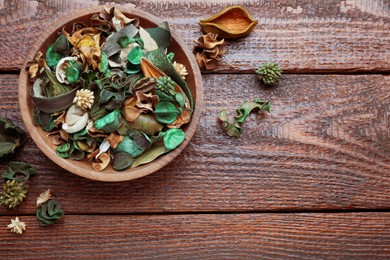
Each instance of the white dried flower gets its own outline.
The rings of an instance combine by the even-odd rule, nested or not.
[[[185,79],[188,74],[186,67],[182,64],[180,63],[176,63],[178,62],[174,61],[173,64],[172,64],[175,69],[181,77],[181,78]]]
[[[11,225],[10,223],[7,227],[11,230],[10,231],[17,234],[22,234],[25,229],[26,231],[26,225],[25,223],[20,221],[18,217],[16,217],[15,220],[11,219]]]
[[[49,189],[40,194],[38,198],[37,199],[37,207],[38,207],[42,204],[48,201],[51,197],[51,192],[50,187]]]
[[[80,89],[82,90],[77,90],[76,95],[73,101],[74,104],[76,104],[76,106],[84,110],[90,109],[92,106],[94,102],[94,92],[87,89]]]

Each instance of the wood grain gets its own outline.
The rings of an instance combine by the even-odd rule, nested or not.
[[[88,258],[174,259],[320,259],[390,259],[390,213],[353,213],[349,214],[272,214],[166,215],[138,215],[102,216],[66,215],[62,221],[51,227],[39,227],[34,216],[23,216],[19,218],[27,223],[27,230],[21,237],[11,233],[5,228],[1,228],[0,255],[1,259],[11,259]],[[3,227],[10,222],[10,217],[0,217],[0,226]]]
[[[173,162],[156,173],[138,180],[113,184],[95,182],[80,178],[61,169],[44,156],[30,140],[15,156],[1,160],[0,172],[4,171],[9,159],[26,161],[37,167],[40,173],[31,180],[28,200],[20,208],[10,211],[1,206],[0,214],[33,214],[36,197],[49,187],[62,203],[68,214],[95,214],[145,212],[195,212],[276,211],[350,209],[388,209],[390,204],[390,170],[390,77],[378,75],[286,75],[279,86],[272,88],[261,87],[254,75],[223,75],[203,75],[205,89],[204,93],[205,107],[195,136],[180,156]],[[217,112],[226,106],[231,112],[244,100],[257,97],[271,100],[271,115],[251,115],[244,125],[244,134],[238,140],[226,137],[217,118]],[[0,75],[0,116],[8,116],[21,125],[17,102],[17,75]]]
[[[236,4],[243,4],[255,18],[259,20],[259,24],[251,35],[245,38],[228,42],[229,50],[224,57],[225,61],[231,64],[234,68],[225,65],[220,67],[216,72],[253,72],[262,62],[275,61],[279,62],[286,73],[335,72],[390,72],[390,4],[388,0],[286,0],[269,1],[253,0],[196,1],[192,0],[174,1],[159,1],[155,0],[141,1],[121,1],[71,0],[67,1],[3,0],[0,5],[0,43],[0,70],[17,71],[21,66],[28,50],[43,29],[68,11],[107,3],[111,4],[115,3],[127,5],[135,4],[139,9],[149,12],[169,22],[172,28],[180,34],[189,46],[193,46],[193,41],[202,35],[198,21],[218,12],[224,7]]]

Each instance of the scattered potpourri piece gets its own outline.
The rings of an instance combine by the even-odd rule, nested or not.
[[[0,118],[0,158],[8,154],[13,154],[16,148],[21,146],[25,143],[27,139],[26,137],[26,133],[20,128],[13,123],[10,119],[6,118]]]
[[[29,180],[29,178],[37,173],[37,170],[33,167],[26,163],[22,162],[15,161],[11,161],[10,163],[9,161],[8,167],[5,173],[3,173],[3,178],[8,180],[25,181]]]
[[[194,49],[197,62],[200,68],[206,70],[212,70],[216,68],[218,64],[218,62],[222,61],[222,56],[227,50],[226,44],[224,39],[218,39],[218,34],[208,33],[198,38],[198,40],[194,41],[196,44]]]
[[[51,193],[51,189],[49,187],[49,189],[41,193],[37,199],[36,206],[37,204],[37,208],[38,207],[42,204],[46,202],[50,199],[52,195]]]
[[[258,79],[262,81],[265,85],[274,85],[276,84],[281,80],[282,76],[282,70],[280,66],[275,62],[268,62],[259,66],[255,72],[257,75]]]
[[[246,36],[253,31],[254,27],[258,24],[258,21],[253,19],[247,10],[243,6],[237,5],[235,6],[227,7],[217,14],[209,18],[200,21],[199,23],[202,29],[206,33],[212,33],[217,34],[221,37],[226,39],[237,38]]]
[[[77,160],[89,159],[94,170],[101,171],[110,165],[117,170],[122,170],[151,162],[159,156],[173,150],[185,140],[185,134],[180,128],[191,120],[194,105],[191,93],[185,79],[188,74],[185,66],[175,61],[173,52],[166,53],[171,41],[171,36],[168,23],[164,22],[155,28],[143,28],[137,19],[128,18],[114,7],[93,15],[90,19],[90,28],[78,23],[73,25],[72,31],[62,30],[56,40],[48,48],[45,53],[38,52],[33,60],[28,65],[29,78],[34,82],[30,93],[35,105],[32,112],[35,122],[48,132],[53,144],[57,145],[56,152],[59,157]]]
[[[6,227],[9,228],[11,232],[18,234],[22,234],[26,229],[26,225],[25,223],[20,221],[18,216],[14,219],[11,219],[11,224],[10,224]]]
[[[61,209],[61,205],[59,201],[52,199],[49,198],[47,201],[39,205],[36,210],[36,216],[40,225],[43,226],[47,226],[55,224],[58,220],[62,218],[65,214],[64,210]]]
[[[249,101],[244,101],[240,106],[240,107],[236,109],[236,114],[234,117],[234,121],[235,122],[231,123],[228,118],[229,113],[226,108],[220,111],[218,116],[220,120],[224,123],[225,130],[227,135],[231,137],[239,137],[243,133],[243,129],[241,126],[247,118],[251,112],[257,109],[259,113],[266,111],[270,112],[270,102],[259,99],[254,99],[253,103]]]
[[[24,199],[25,198],[28,191],[27,189],[27,185],[22,180],[21,182],[14,180],[8,180],[3,184],[2,189],[0,193],[0,204],[7,206],[9,208],[13,208],[19,205]]]

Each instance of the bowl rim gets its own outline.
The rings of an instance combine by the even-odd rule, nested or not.
[[[26,68],[28,62],[34,59],[36,53],[41,47],[49,36],[59,30],[65,25],[75,20],[80,17],[97,13],[102,11],[106,8],[115,8],[125,14],[141,17],[157,25],[163,22],[160,19],[151,14],[133,7],[129,7],[116,5],[100,5],[98,6],[69,11],[63,14],[62,18],[58,19],[44,30],[30,48],[25,59],[19,75],[18,90],[18,95],[19,109],[22,115],[22,119],[31,138],[41,151],[55,163],[67,171],[85,178],[98,181],[111,182],[127,181],[145,176],[155,172],[168,164],[182,152],[194,135],[199,122],[203,104],[203,84],[200,70],[193,55],[186,55],[193,74],[196,98],[193,113],[191,120],[186,126],[186,138],[180,146],[166,154],[163,155],[150,163],[133,168],[129,168],[123,171],[117,171],[111,168],[103,171],[96,171],[91,167],[89,170],[78,167],[71,167],[73,160],[58,157],[55,152],[44,140],[38,129],[40,127],[34,124],[32,114],[28,107],[28,99],[30,99],[28,85],[28,74]],[[177,42],[185,54],[191,53],[187,45],[176,32],[171,31],[172,40]]]

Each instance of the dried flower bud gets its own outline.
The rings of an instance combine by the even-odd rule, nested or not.
[[[25,223],[20,221],[18,217],[16,217],[15,220],[11,219],[11,225],[10,223],[7,227],[11,230],[10,231],[17,234],[22,234],[25,229],[26,231],[26,225]]]
[[[94,92],[87,89],[80,89],[82,90],[77,90],[76,95],[73,101],[74,104],[76,104],[76,106],[84,110],[90,109],[92,106],[94,102]]]
[[[157,89],[165,93],[172,93],[174,90],[176,83],[169,77],[162,76],[158,78],[156,82],[157,83],[156,88]]]
[[[255,71],[260,81],[261,80],[266,85],[274,85],[280,81],[281,77],[282,71],[280,67],[277,63],[273,62],[268,62],[270,63],[265,63],[259,66],[259,68]]]
[[[8,180],[7,182],[3,184],[2,189],[3,189],[1,193],[0,194],[0,204],[3,204],[9,207],[9,208],[13,208],[21,203],[26,196],[27,192],[27,185],[25,185],[25,182],[20,182],[13,180]]]
[[[178,73],[181,77],[181,78],[185,79],[188,74],[186,67],[182,64],[181,63],[177,63],[175,60],[173,63],[173,66]]]

